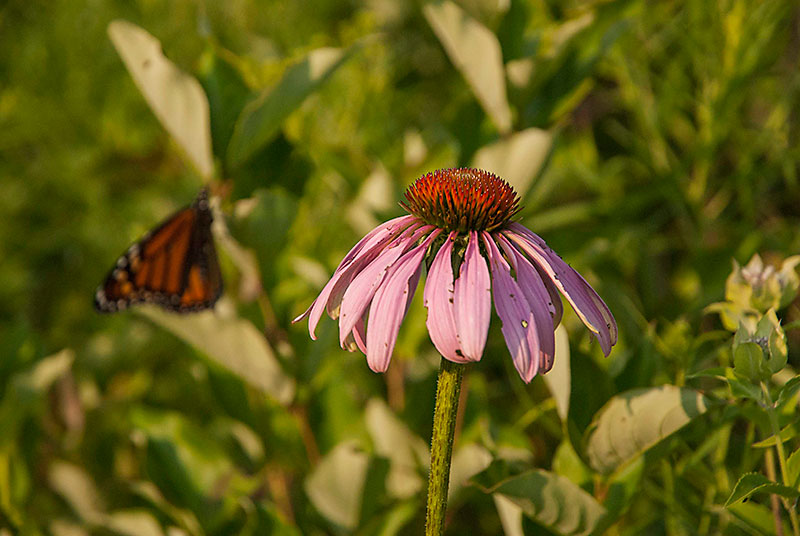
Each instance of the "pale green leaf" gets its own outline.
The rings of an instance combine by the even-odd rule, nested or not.
[[[249,321],[218,311],[222,307],[189,315],[180,315],[166,312],[153,306],[139,307],[141,313],[159,325],[169,330],[254,387],[268,394],[282,404],[288,404],[292,399],[295,387],[294,381],[283,372],[272,350],[263,336]]]
[[[569,403],[571,392],[571,383],[570,352],[568,335],[564,327],[561,323],[555,330],[555,350],[554,363],[552,369],[543,376],[544,380],[548,387],[552,396],[556,403],[556,408],[562,422],[566,422],[569,409]]]
[[[426,19],[433,29],[450,59],[467,81],[487,114],[492,120],[500,133],[505,134],[511,131],[511,114],[506,93],[506,83],[501,48],[496,36],[487,28],[474,19],[455,3],[447,0],[441,2],[427,3],[423,9]]]
[[[756,473],[747,473],[741,477],[734,487],[732,492],[725,504],[726,507],[738,503],[756,493],[766,493],[777,494],[786,498],[794,498],[800,495],[797,490],[772,481],[762,474]]]
[[[522,524],[522,508],[504,496],[499,494],[492,495],[505,536],[524,536]]]
[[[127,536],[163,536],[163,532],[156,518],[150,513],[145,510],[118,510],[103,517],[102,526],[120,535]]]
[[[367,404],[365,412],[365,421],[367,429],[373,441],[375,452],[382,457],[388,458],[391,462],[389,473],[387,479],[387,488],[392,495],[399,498],[407,498],[413,496],[421,490],[424,484],[420,469],[428,460],[428,449],[426,443],[395,416],[386,404],[381,399],[371,399]]]
[[[94,483],[84,469],[76,465],[62,461],[53,461],[48,468],[48,481],[51,488],[60,495],[78,516],[87,523],[96,523],[100,521],[104,512],[102,500]]]
[[[145,99],[158,119],[186,154],[203,178],[209,179],[213,173],[213,163],[208,100],[199,82],[182,71],[163,55],[160,42],[142,28],[123,20],[115,20],[108,25],[108,33],[116,49]]]
[[[603,473],[611,473],[619,467],[644,452],[706,411],[707,407],[706,399],[699,393],[694,390],[668,385],[658,387],[632,390],[614,397],[596,414],[590,429],[586,450],[591,466],[596,470]]]
[[[280,128],[284,120],[340,66],[350,56],[351,52],[336,48],[320,48],[310,52],[304,59],[288,68],[279,82],[273,87],[266,90],[257,98],[245,106],[237,121],[228,147],[227,158],[232,165],[241,164],[270,141]]]
[[[552,142],[552,135],[547,131],[535,128],[530,128],[511,135],[494,143],[485,146],[477,151],[472,163],[474,167],[492,172],[509,182],[520,196],[524,197],[530,187],[532,181],[540,170],[550,150]]]
[[[351,530],[357,526],[360,514],[362,499],[369,462],[369,456],[359,448],[355,442],[346,442],[338,445],[326,455],[305,482],[306,493],[314,507],[324,516],[338,525]]]
[[[504,481],[494,489],[494,493],[510,501],[519,507],[525,515],[551,530],[562,535],[586,535],[592,532],[605,514],[605,509],[590,495],[566,478],[541,470],[533,470]]]
[[[786,467],[787,471],[788,481],[792,486],[797,487],[798,483],[800,479],[800,448],[794,452],[788,457]]]

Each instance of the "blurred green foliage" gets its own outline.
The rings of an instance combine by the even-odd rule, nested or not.
[[[469,369],[455,455],[448,533],[565,534],[775,534],[767,491],[792,495],[783,488],[744,473],[765,471],[764,450],[750,445],[774,434],[757,408],[761,393],[727,391],[725,371],[701,372],[732,365],[731,336],[705,307],[723,299],[732,258],[743,265],[758,251],[769,265],[800,252],[800,69],[798,51],[800,9],[790,0],[705,2],[464,0],[433,7],[422,2],[364,1],[100,2],[0,2],[0,534],[419,534],[438,356],[427,338],[419,295],[404,323],[389,373],[373,375],[361,355],[339,350],[335,323],[324,318],[315,341],[289,321],[307,307],[344,254],[372,225],[402,212],[396,203],[411,180],[435,168],[493,162],[525,199],[520,219],[587,277],[610,306],[620,326],[620,343],[606,360],[572,312],[563,320],[571,342],[562,379],[524,385],[515,373],[495,318],[483,361]],[[282,370],[273,384],[249,377],[251,353],[232,364],[207,342],[174,337],[181,330],[150,314],[97,315],[91,307],[93,291],[120,252],[171,211],[192,201],[202,178],[152,112],[107,35],[108,24],[128,20],[158,38],[169,61],[198,80],[208,99],[214,171],[229,237],[219,243],[226,283],[226,329],[263,332],[267,347],[252,351]],[[646,438],[620,460],[603,456],[605,445],[642,432],[602,424],[633,398],[644,407],[653,401],[680,426],[656,426],[636,414]],[[799,338],[787,331],[788,365],[773,382],[786,385],[777,408],[788,448],[796,445],[793,369],[798,367]],[[313,60],[324,47],[342,55],[317,79]],[[497,59],[486,46],[464,59],[455,51],[476,39],[499,45]],[[493,63],[507,91],[470,71]],[[779,312],[784,325],[800,320],[797,301]],[[511,117],[511,133],[501,135],[504,106]],[[548,389],[568,394],[558,408]],[[799,475],[800,456],[792,456],[788,470]],[[709,397],[693,406],[697,389]]]

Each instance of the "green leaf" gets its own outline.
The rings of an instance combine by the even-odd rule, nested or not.
[[[520,508],[525,515],[538,523],[559,534],[566,535],[589,535],[597,526],[606,511],[594,498],[568,479],[546,471],[535,469],[504,480],[490,487],[494,494],[510,501]],[[488,483],[491,478],[486,475],[477,475],[476,479]]]
[[[751,530],[750,534],[761,536],[776,536],[775,519],[771,509],[766,506],[752,502],[739,502],[728,507],[728,510],[742,523]],[[791,534],[791,528],[787,523],[783,523],[783,530],[782,534]]]
[[[354,442],[345,442],[338,445],[324,457],[307,479],[304,487],[311,502],[320,513],[331,521],[351,531],[357,526],[360,517],[361,505],[369,464],[369,456]]]
[[[756,493],[765,493],[776,494],[786,498],[794,498],[800,496],[800,494],[797,490],[772,481],[762,474],[756,473],[747,473],[742,476],[736,484],[730,496],[725,503],[726,507],[738,503]]]
[[[658,387],[632,390],[614,397],[597,413],[589,430],[586,450],[591,466],[599,472],[608,474],[654,446],[660,441],[684,426],[707,410],[707,400],[695,390],[668,385]]]
[[[745,398],[754,400],[760,402],[763,397],[763,393],[759,385],[754,384],[753,381],[746,377],[740,375],[732,369],[726,370],[727,376],[726,380],[733,396],[737,398]]]
[[[55,461],[48,467],[48,483],[55,492],[62,496],[81,520],[88,523],[98,523],[102,516],[104,508],[100,495],[93,481],[82,467],[63,461]]]
[[[224,158],[237,120],[249,98],[251,93],[238,70],[227,58],[222,56],[215,50],[208,50],[202,55],[200,70],[201,81],[208,97],[210,112],[210,123],[214,153],[219,158]],[[229,58],[231,53],[226,52]]]
[[[425,17],[442,44],[448,56],[470,85],[478,100],[501,134],[505,134],[511,131],[511,113],[507,99],[505,75],[501,48],[496,36],[488,29],[470,16],[458,5],[448,0],[428,3],[422,8]]]
[[[780,388],[776,403],[776,407],[780,408],[791,401],[792,401],[800,388],[800,376],[796,376],[787,382]]]
[[[519,195],[524,198],[530,187],[533,180],[543,165],[552,145],[552,135],[548,131],[535,128],[530,128],[511,135],[478,150],[473,159],[472,165],[477,168],[490,170],[510,183]]]
[[[763,352],[760,346],[753,342],[742,342],[734,347],[734,368],[735,372],[754,381],[758,381],[762,378]]]
[[[122,20],[114,20],[108,26],[109,36],[137,86],[155,115],[186,154],[203,178],[208,179],[213,175],[213,164],[208,100],[199,82],[182,71],[163,55],[160,42],[146,31],[132,23]]]
[[[798,449],[788,457],[786,467],[788,480],[793,487],[797,488],[800,478],[800,449]]]
[[[800,420],[795,420],[784,427],[779,433],[780,438],[784,442],[794,438],[800,436]],[[753,447],[760,448],[773,447],[776,443],[776,439],[774,435],[760,441],[752,444]]]
[[[381,399],[371,399],[367,404],[365,411],[365,420],[367,429],[373,441],[375,452],[391,461],[390,470],[386,484],[389,492],[394,496],[400,498],[408,498],[415,495],[423,488],[424,482],[421,476],[420,467],[426,464],[429,457],[426,443],[393,414],[387,405]]]
[[[228,146],[227,157],[229,163],[234,166],[243,163],[269,142],[279,129],[286,118],[311,94],[347,59],[352,55],[353,49],[345,50],[334,48],[319,48],[309,53],[304,59],[288,68],[276,86],[265,91],[256,99],[246,105],[238,119]]]
[[[140,313],[159,325],[172,332],[239,377],[252,386],[271,396],[283,405],[287,404],[293,399],[295,382],[283,372],[277,359],[264,337],[249,321],[233,316],[229,316],[217,310],[200,312],[190,315],[179,315],[166,312],[151,306],[145,306],[138,309]]]

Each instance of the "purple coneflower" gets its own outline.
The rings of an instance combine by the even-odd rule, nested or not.
[[[418,178],[407,190],[402,205],[410,214],[386,222],[371,231],[347,254],[315,301],[295,322],[309,316],[309,332],[313,340],[324,308],[332,318],[339,319],[340,344],[351,351],[358,348],[365,353],[371,370],[383,373],[388,367],[400,326],[416,289],[424,265],[428,265],[423,304],[428,309],[427,326],[432,342],[444,358],[457,363],[480,361],[483,354],[491,315],[492,297],[515,368],[525,382],[551,369],[555,352],[554,331],[563,316],[559,290],[597,339],[605,356],[617,340],[617,325],[608,307],[588,283],[533,232],[511,219],[519,210],[519,199],[511,186],[493,174],[477,169],[441,169]]]

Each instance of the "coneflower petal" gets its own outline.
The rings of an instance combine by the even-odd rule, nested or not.
[[[617,326],[612,314],[606,305],[589,284],[580,275],[549,248],[542,239],[523,226],[513,222],[503,234],[542,269],[572,305],[576,313],[587,327],[596,335],[604,355],[609,355],[611,347],[617,342]]]
[[[345,291],[342,299],[339,323],[340,329],[340,344],[344,345],[345,339],[361,317],[390,268],[421,236],[431,230],[433,226],[425,226],[417,228],[411,227],[405,230],[402,235],[392,242],[358,273]]]
[[[368,364],[374,372],[384,372],[388,367],[400,327],[416,288],[424,257],[429,244],[439,233],[435,230],[423,243],[403,255],[395,264],[376,292],[370,308],[370,314],[366,340],[366,355]]]
[[[553,319],[548,309],[548,303],[552,301],[550,296],[539,273],[525,256],[519,252],[510,244],[506,238],[500,235],[497,240],[510,262],[516,273],[516,280],[532,311],[539,343],[539,373],[546,373],[552,368],[555,351],[555,341],[553,323]]]
[[[467,361],[479,361],[484,352],[491,315],[491,279],[485,259],[480,255],[479,244],[480,239],[477,232],[471,230],[464,259],[459,270],[459,275],[454,284],[454,317],[458,340],[461,342],[461,349]]]
[[[439,353],[448,360],[459,363],[470,361],[464,356],[457,334],[454,312],[454,277],[452,267],[452,257],[453,241],[457,233],[451,232],[449,236],[436,254],[428,272],[423,295],[424,306],[428,309],[426,323],[431,340]]]
[[[332,317],[337,316],[338,310],[344,290],[362,267],[372,260],[384,245],[398,236],[401,232],[416,220],[411,216],[403,216],[389,221],[375,228],[357,243],[348,253],[339,265],[331,278],[322,290],[317,298],[304,313],[295,318],[292,322],[295,323],[309,316],[309,333],[312,340],[316,340],[315,331],[323,312],[326,308]]]
[[[514,364],[523,381],[529,383],[537,373],[539,368],[539,342],[533,313],[526,299],[522,290],[511,275],[510,268],[498,249],[492,236],[483,231],[483,237],[489,257],[493,283],[492,287],[495,309],[502,323],[501,329]]]

